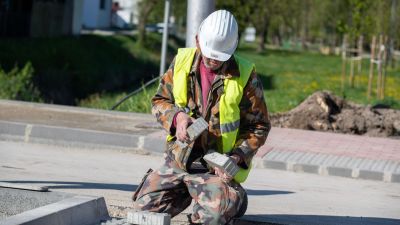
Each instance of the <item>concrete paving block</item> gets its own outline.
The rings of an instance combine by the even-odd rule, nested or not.
[[[298,172],[302,172],[309,173],[318,174],[319,170],[319,165],[302,164],[297,164],[293,165],[293,171]]]
[[[333,155],[328,155],[330,156],[326,157],[324,161],[322,162],[325,167],[326,165],[326,167],[334,165],[334,164],[339,158],[339,156]]]
[[[150,150],[153,152],[160,153],[164,153],[166,149],[166,142],[164,138],[163,140],[152,138],[144,137],[144,141],[143,146],[142,148],[145,150]],[[140,145],[139,148],[141,147]]]
[[[362,169],[360,169],[359,174],[359,178],[364,179],[372,180],[376,180],[383,181],[384,177],[384,173],[380,171],[374,171]]]
[[[278,150],[272,150],[272,151],[265,155],[263,158],[269,160],[275,160],[277,156],[282,152]]]
[[[78,142],[89,143],[99,145],[121,146],[124,147],[136,148],[138,141],[139,137],[138,136],[122,134],[116,133],[104,132],[81,129],[47,126],[37,125],[32,128],[31,138],[49,139],[55,141]]]
[[[331,167],[327,167],[328,173],[330,175],[335,176],[348,177],[352,177],[352,170],[351,168],[347,168],[334,166],[329,166]]]
[[[299,159],[299,163],[306,165],[307,164],[311,164],[311,161],[319,154],[311,153],[304,153],[303,157]]]
[[[24,136],[25,134],[25,130],[26,126],[25,124],[9,122],[5,121],[0,121],[0,135],[7,134],[7,135]]]
[[[398,165],[396,169],[394,169],[394,173],[400,173],[400,163],[398,163]]]
[[[287,168],[286,162],[280,161],[264,160],[264,168],[275,169],[282,170],[286,170]]]
[[[400,162],[390,161],[388,161],[388,162],[385,166],[383,170],[386,171],[391,172],[395,172],[396,168],[399,167],[400,167]]]
[[[391,178],[391,182],[398,183],[400,183],[400,173],[395,173],[393,174],[392,174]]]
[[[304,154],[303,152],[297,152],[299,151],[295,152],[288,157],[286,161],[294,163],[298,162],[299,160]]]
[[[328,156],[329,155],[323,154],[319,154],[319,153],[311,160],[310,164],[317,165],[322,165],[322,163]]]
[[[169,214],[165,213],[157,213],[145,211],[129,211],[127,214],[127,222],[132,224],[145,225],[170,225],[171,217]]]
[[[346,165],[351,159],[350,157],[344,156],[340,156],[336,162],[335,162],[333,166],[336,167],[344,168],[348,167]]]
[[[282,162],[286,161],[289,156],[290,158],[291,153],[292,154],[294,153],[291,151],[280,151],[280,153],[276,156],[275,161],[282,161]]]
[[[359,166],[363,160],[364,159],[358,158],[351,158],[351,160],[347,162],[347,163],[345,167],[352,168],[359,168]]]
[[[384,169],[386,165],[389,161],[387,160],[376,160],[372,166],[371,169],[373,171],[384,171]]]
[[[359,166],[360,170],[370,170],[374,162],[374,160],[368,159],[363,159]]]

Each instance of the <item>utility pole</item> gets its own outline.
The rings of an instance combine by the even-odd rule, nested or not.
[[[168,34],[169,15],[170,13],[170,0],[165,0],[164,22],[163,30],[162,47],[161,59],[160,66],[160,70],[159,74],[161,75],[164,74],[165,70],[165,65],[167,48]]]
[[[186,40],[186,47],[195,47],[196,42],[195,41],[195,37],[197,33],[199,27],[202,21],[210,14],[215,10],[215,0],[188,0],[187,13],[187,19]]]

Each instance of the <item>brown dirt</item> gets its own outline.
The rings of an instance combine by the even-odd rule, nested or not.
[[[329,131],[339,133],[346,133],[379,137],[387,137],[400,138],[400,110],[389,109],[377,106],[373,107],[369,105],[365,106],[349,102],[327,91],[318,91],[310,96],[298,106],[290,111],[285,113],[278,113],[271,116],[272,126],[278,127],[304,129],[308,130]]]

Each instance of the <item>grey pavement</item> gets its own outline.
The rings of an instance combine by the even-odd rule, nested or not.
[[[75,196],[74,194],[58,192],[42,192],[21,190],[8,188],[0,188],[0,220],[4,219],[8,217],[13,216],[17,214],[43,206],[57,202],[70,197]]]
[[[380,182],[346,178],[276,170],[255,168],[251,173],[249,179],[243,184],[249,195],[249,209],[240,224],[260,224],[267,224],[271,223],[284,224],[400,224],[400,183]],[[0,141],[0,181],[20,184],[41,185],[48,186],[51,191],[65,192],[78,195],[85,195],[104,196],[110,215],[114,217],[123,217],[127,210],[132,208],[131,196],[147,169],[159,167],[163,160],[160,155],[146,155],[133,153],[129,151],[121,151],[92,148],[66,147],[51,145],[6,141]]]
[[[112,149],[135,152],[142,154],[162,154],[165,148],[165,133],[155,121],[151,115],[146,114],[119,112],[53,105],[0,100],[0,140],[6,140],[21,141],[27,143],[39,143],[61,145],[61,146]],[[255,158],[254,167],[283,170],[295,172],[319,174],[325,176],[338,176],[359,179],[364,179],[400,183],[400,139],[395,139],[370,137],[281,128],[273,127],[265,145],[260,148]]]

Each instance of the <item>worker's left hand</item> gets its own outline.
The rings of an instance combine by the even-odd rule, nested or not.
[[[228,183],[229,182],[234,178],[228,174],[224,172],[225,171],[219,168],[215,167],[214,168],[215,174],[220,177],[223,181]],[[229,157],[236,163],[238,163],[240,161],[240,157],[236,155],[233,155]]]

